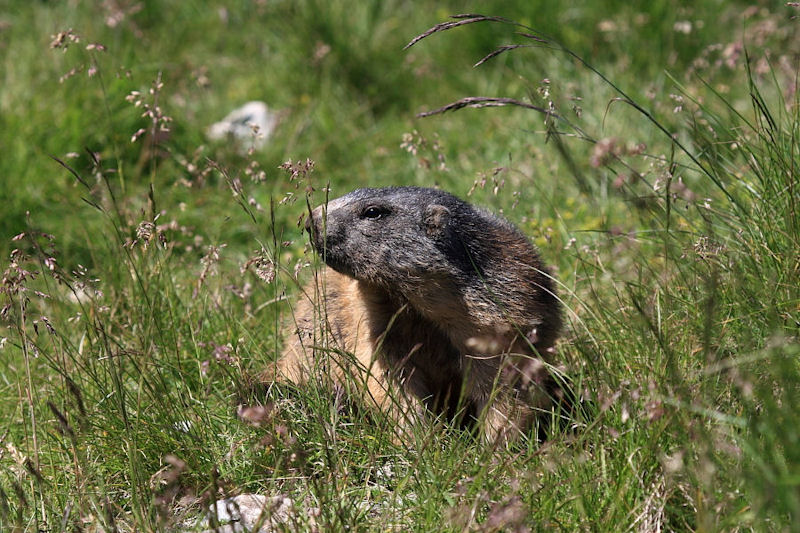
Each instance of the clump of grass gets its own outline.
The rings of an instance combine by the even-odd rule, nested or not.
[[[575,53],[529,27],[496,17],[458,14],[453,22],[439,24],[411,41],[409,46],[434,34],[468,24],[494,22],[515,25],[527,43],[503,46],[477,63],[526,48],[542,48],[565,53],[587,68],[618,95],[614,98],[632,108],[666,138],[665,155],[620,152],[606,146],[553,109],[506,97],[466,97],[422,116],[469,107],[513,105],[543,113],[548,136],[558,138],[571,131],[603,152],[599,164],[615,175],[622,166],[648,187],[638,203],[635,232],[610,237],[589,254],[577,252],[578,270],[588,280],[574,289],[577,336],[573,361],[585,369],[587,386],[598,391],[619,389],[610,400],[603,399],[598,423],[619,440],[620,432],[610,428],[635,416],[652,421],[648,428],[634,426],[631,431],[645,451],[641,459],[649,463],[650,477],[661,492],[657,519],[670,527],[725,528],[742,525],[731,517],[746,511],[774,526],[793,523],[799,517],[790,479],[799,466],[791,451],[790,397],[799,389],[795,354],[798,346],[798,249],[796,177],[798,112],[796,92],[792,100],[782,100],[778,75],[770,104],[751,70],[746,72],[752,106],[747,114],[723,96],[701,103],[685,90],[680,99],[693,105],[686,139]],[[634,158],[644,156],[664,163],[664,173],[649,183]],[[610,261],[624,249],[632,261],[627,272],[619,272]],[[648,499],[639,503],[642,513],[633,524],[653,524]],[[617,188],[629,200],[640,194],[625,180]],[[569,162],[569,147],[557,140],[557,151]],[[646,389],[633,379],[639,373],[649,376]],[[598,186],[579,181],[578,186],[584,193]],[[625,359],[610,358],[614,351],[627,354]],[[627,373],[632,381],[617,381]],[[640,411],[632,415],[632,403]]]

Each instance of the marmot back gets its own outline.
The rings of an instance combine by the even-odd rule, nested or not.
[[[312,377],[316,359],[344,353],[353,355],[326,366],[325,372],[340,385],[353,374],[363,377],[369,399],[385,410],[396,410],[398,416],[426,411],[474,415],[483,421],[487,436],[510,438],[529,427],[536,410],[550,405],[555,386],[544,363],[549,362],[561,325],[560,307],[552,279],[529,240],[512,223],[439,190],[414,187],[359,189],[315,209],[306,223],[313,245],[327,265],[318,292],[312,282],[294,312],[295,322],[277,366],[278,377],[301,383]],[[405,394],[401,406],[387,392],[397,384]]]

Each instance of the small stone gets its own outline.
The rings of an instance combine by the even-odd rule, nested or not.
[[[238,148],[246,150],[250,148],[260,149],[264,146],[273,133],[279,121],[279,113],[270,110],[264,102],[258,101],[251,101],[232,111],[222,120],[211,125],[206,132],[210,140],[228,140],[236,144]]]
[[[242,494],[237,496],[218,501],[208,509],[211,516],[216,516],[216,521],[221,527],[203,530],[203,533],[219,532],[224,533],[237,533],[241,532],[258,533],[271,533],[282,524],[286,524],[294,514],[292,501],[288,497],[282,496],[267,497],[263,495],[253,494]],[[210,525],[209,518],[205,518],[200,521],[199,526],[207,529]]]

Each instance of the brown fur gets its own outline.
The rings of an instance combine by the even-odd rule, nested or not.
[[[461,407],[461,414],[482,419],[487,437],[509,439],[528,429],[538,409],[549,407],[555,386],[546,366],[561,325],[560,308],[550,278],[529,241],[510,223],[438,190],[404,187],[380,189],[360,189],[314,210],[307,225],[314,246],[329,265],[307,289],[294,310],[294,322],[281,358],[265,380],[285,379],[298,384],[306,383],[318,370],[340,388],[354,383],[367,401],[398,417],[430,411],[453,417]],[[391,392],[396,387],[402,394]]]

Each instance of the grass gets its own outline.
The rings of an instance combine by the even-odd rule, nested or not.
[[[296,511],[287,529],[538,530],[619,530],[793,531],[800,522],[798,437],[800,293],[798,185],[797,7],[706,1],[690,6],[667,0],[640,7],[609,0],[565,9],[545,2],[533,13],[526,2],[490,2],[479,9],[533,27],[544,42],[519,35],[506,23],[479,22],[434,34],[403,52],[410,39],[464,8],[446,4],[307,2],[104,2],[100,4],[17,3],[0,17],[0,55],[5,78],[0,94],[0,271],[0,527],[5,530],[166,530],[203,511],[213,500],[241,492],[288,497]],[[252,389],[253,376],[277,357],[290,301],[316,264],[296,223],[307,207],[362,185],[433,184],[506,215],[529,234],[558,274],[569,324],[558,350],[588,408],[568,429],[553,429],[550,440],[497,451],[435,421],[422,422],[406,447],[392,443],[387,419],[339,411],[323,387],[263,395]],[[206,139],[203,130],[239,104],[258,98],[284,113],[279,128],[263,150],[247,153]],[[563,121],[520,107],[463,110],[423,119],[414,116],[469,96],[504,97],[553,110]],[[468,68],[501,45],[535,45],[505,51],[473,70]],[[78,41],[51,49],[54,35],[71,28]]]

